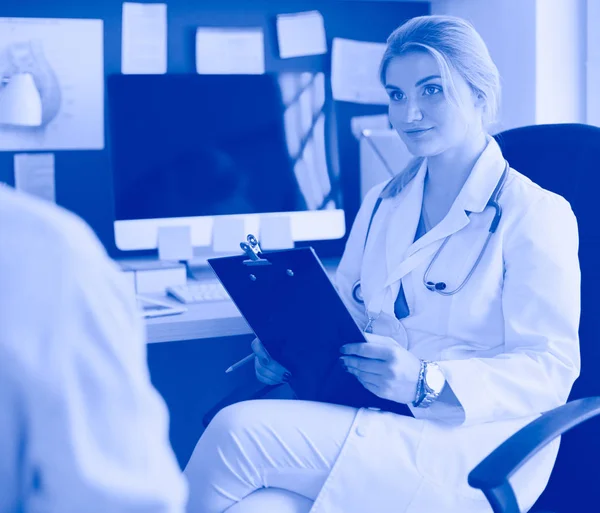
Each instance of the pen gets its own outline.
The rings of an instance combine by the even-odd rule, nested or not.
[[[255,355],[254,353],[251,353],[241,360],[235,363],[228,368],[225,372],[226,373],[233,371],[242,366],[253,359]]]

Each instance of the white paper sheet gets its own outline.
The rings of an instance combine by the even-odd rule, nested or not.
[[[263,74],[265,70],[264,36],[262,28],[250,28],[246,29],[236,28],[222,28],[198,27],[196,34],[196,69],[198,74]]]
[[[173,260],[175,261],[192,259],[193,253],[193,249],[191,241],[191,227],[188,225],[180,225],[178,226],[162,226],[158,228],[158,251],[160,260]]]
[[[378,72],[380,63],[386,45],[382,43],[363,42],[339,38],[334,38],[332,53],[332,92],[335,100],[366,104],[373,104],[388,105],[388,97],[379,80]]]
[[[244,240],[246,236],[245,227],[245,220],[241,217],[218,216],[214,216],[214,222],[212,230],[212,250],[216,253],[236,253],[240,252],[240,242]]]
[[[327,44],[323,18],[320,12],[315,10],[306,12],[290,14],[282,14],[277,16],[277,33],[280,58],[290,58],[303,56],[324,54],[327,53]]]
[[[121,70],[123,74],[163,74],[167,72],[167,5],[163,3],[144,4],[140,3],[124,2],[122,12],[122,45]]]
[[[36,154],[14,154],[15,189],[17,189],[55,203],[55,175],[54,154],[50,153],[40,153]]]
[[[266,215],[260,217],[260,232],[259,239],[262,250],[286,249],[294,247],[294,241],[292,237],[291,224],[291,220],[289,216],[281,215],[276,215],[272,216]]]
[[[30,73],[40,94],[42,102],[42,125],[25,130],[21,127],[6,125],[0,126],[0,151],[104,149],[104,75],[103,52],[103,20],[81,19],[0,18],[0,76],[10,76],[15,73]]]

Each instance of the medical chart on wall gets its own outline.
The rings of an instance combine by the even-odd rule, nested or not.
[[[167,72],[167,5],[163,3],[149,4],[125,2],[122,8],[122,45],[121,70],[123,74],[163,74]]]
[[[312,55],[327,54],[327,43],[323,17],[319,11],[310,11],[299,13],[278,15],[276,21],[279,52],[280,58],[291,58]]]
[[[24,153],[14,155],[14,168],[15,188],[51,202],[55,202],[55,162],[53,153],[40,153],[30,154]]]
[[[30,127],[7,125],[0,125],[0,150],[41,150],[102,149],[104,145],[104,86],[103,51],[103,20],[76,19],[0,18],[0,78],[5,85],[14,74],[30,74],[39,93],[42,105],[42,121],[40,126]]]
[[[379,80],[378,70],[386,45],[382,43],[357,41],[340,38],[334,38],[332,48],[332,68],[331,77],[332,93],[335,100],[366,104],[388,105],[388,100],[387,94]]]
[[[197,27],[196,36],[196,70],[198,74],[265,74],[265,67],[264,33],[262,27],[234,28]]]

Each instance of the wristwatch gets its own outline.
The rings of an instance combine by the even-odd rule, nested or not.
[[[415,399],[412,403],[414,407],[426,408],[432,405],[440,395],[446,384],[446,379],[442,370],[437,363],[421,360],[421,366]]]

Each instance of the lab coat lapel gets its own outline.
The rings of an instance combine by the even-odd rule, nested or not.
[[[418,241],[408,249],[407,256],[389,275],[385,286],[387,286],[401,279],[421,264],[425,260],[431,256],[438,249],[445,238],[457,232],[469,223],[469,218],[464,210],[457,208],[451,210],[441,222]]]
[[[377,312],[381,306],[386,310],[390,305],[384,306],[387,286],[386,284],[390,269],[402,259],[406,251],[413,242],[419,218],[424,179],[426,166],[422,164],[414,179],[410,181],[397,197],[383,200],[374,220],[366,245],[361,273],[361,279],[363,295],[367,305],[371,305]]]
[[[384,286],[389,286],[401,279],[434,254],[441,245],[444,239],[459,231],[469,224],[469,217],[468,212],[480,213],[484,210],[501,176],[504,166],[504,158],[494,138],[488,137],[488,143],[485,150],[479,158],[459,194],[444,219],[418,240],[407,247],[401,245],[397,248],[393,247],[394,241],[392,237],[388,237],[387,253],[388,257],[388,277]],[[407,192],[407,196],[402,200],[402,193],[398,200],[407,202],[406,211],[406,230],[398,229],[399,224],[391,223],[390,230],[395,225],[397,231],[404,232],[404,244],[407,236],[414,238],[422,205],[424,179],[427,167],[427,159],[422,167],[414,181],[418,180],[412,190]],[[399,262],[390,257],[400,252],[403,256]]]
[[[413,244],[420,216],[422,204],[424,181],[427,169],[426,161],[424,160],[416,176],[397,197],[392,200],[392,209],[386,229],[386,235],[385,248],[387,273],[388,277],[406,257],[407,253]]]

